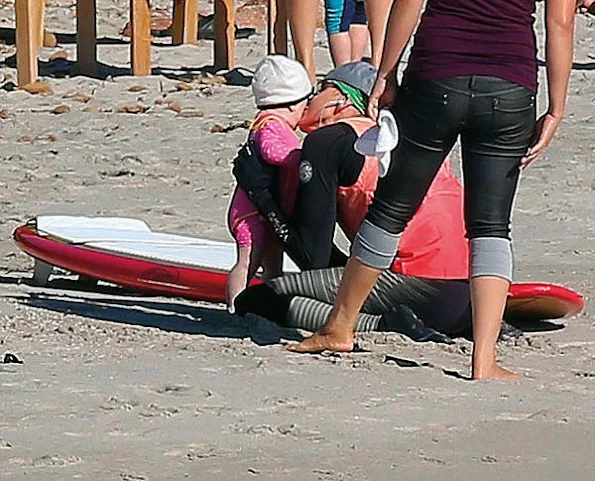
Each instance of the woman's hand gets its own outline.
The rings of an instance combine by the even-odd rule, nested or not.
[[[535,128],[535,132],[532,140],[532,144],[527,153],[521,160],[519,168],[524,169],[528,167],[546,150],[552,139],[562,119],[562,115],[555,115],[548,112],[538,119]]]
[[[393,105],[396,97],[397,85],[395,75],[390,74],[387,76],[378,75],[375,83],[369,98],[367,112],[368,116],[374,120],[377,120],[379,110],[384,107]]]

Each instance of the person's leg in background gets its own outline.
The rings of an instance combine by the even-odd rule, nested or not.
[[[360,61],[365,55],[368,44],[370,38],[365,10],[364,0],[352,0],[354,3],[354,11],[350,25],[349,34],[351,45],[351,62]]]
[[[375,196],[366,218],[362,223],[352,245],[351,254],[335,301],[333,310],[324,327],[313,336],[300,344],[289,346],[288,349],[299,352],[314,352],[323,350],[348,351],[353,347],[356,317],[382,271],[390,266],[396,254],[400,235],[421,204],[441,164],[455,142],[468,105],[468,96],[459,94],[430,82],[415,81],[410,84],[404,84],[397,96],[395,111],[401,133],[399,144],[393,153],[393,160],[386,176],[379,180]]]
[[[287,6],[288,18],[294,47],[297,60],[303,64],[309,74],[313,84],[316,84],[316,77],[314,57],[314,43],[318,12],[319,0],[285,0]]]
[[[365,10],[371,41],[371,51],[372,49],[371,61],[372,65],[379,67],[383,49],[387,23],[390,10],[393,0],[365,0]]]
[[[352,49],[350,31],[351,19],[355,11],[355,0],[325,0],[325,21],[331,56],[335,66],[342,65],[351,61],[351,53]]]
[[[461,134],[462,144],[463,172],[465,184],[465,216],[471,251],[471,294],[474,347],[473,354],[472,375],[474,379],[517,377],[513,373],[499,366],[496,361],[495,346],[501,327],[508,291],[513,273],[513,256],[510,238],[510,225],[511,213],[519,177],[519,163],[528,148],[534,130],[535,120],[535,96],[524,88],[499,79],[480,77],[475,82],[471,116],[468,126]]]

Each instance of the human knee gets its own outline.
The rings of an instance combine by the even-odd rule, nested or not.
[[[387,232],[393,235],[397,235],[403,232],[408,221],[412,217],[414,212],[411,212],[408,205],[398,203],[385,200],[375,197],[371,205],[366,218],[370,223]]]
[[[502,278],[510,282],[512,281],[514,268],[512,245],[511,241],[505,237],[476,237],[470,239],[470,251],[471,259],[470,264],[471,272],[470,274],[471,278],[488,276]]]
[[[467,219],[466,223],[467,229],[467,234],[470,239],[479,238],[501,238],[510,240],[510,222],[508,217],[503,217],[499,215],[488,216],[481,219]]]

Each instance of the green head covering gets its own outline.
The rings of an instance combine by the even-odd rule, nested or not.
[[[328,80],[324,83],[328,83],[335,86],[349,100],[362,115],[366,115],[366,109],[368,101],[367,95],[364,94],[360,89],[353,87],[349,85],[344,82],[337,80]]]

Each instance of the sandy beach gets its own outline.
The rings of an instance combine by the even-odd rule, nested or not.
[[[524,375],[519,382],[468,383],[470,342],[459,338],[454,346],[412,342],[397,334],[377,333],[360,336],[366,352],[355,354],[302,356],[285,352],[280,343],[299,339],[305,332],[285,330],[257,317],[239,318],[228,315],[222,305],[136,295],[105,283],[90,292],[70,275],[58,276],[45,288],[31,286],[32,261],[11,240],[13,230],[33,216],[47,214],[138,217],[155,230],[230,241],[224,218],[233,186],[230,161],[247,134],[242,125],[255,114],[249,85],[251,70],[267,51],[264,32],[237,42],[237,69],[225,74],[226,85],[204,79],[202,68],[212,64],[212,42],[171,47],[169,37],[156,38],[152,48],[154,75],[144,78],[129,76],[129,40],[119,34],[128,20],[127,0],[98,0],[99,59],[106,78],[94,79],[76,76],[74,0],[49,1],[45,26],[59,35],[56,48],[41,48],[41,74],[51,93],[33,94],[16,89],[15,46],[9,39],[0,40],[0,359],[8,352],[24,362],[0,364],[0,480],[62,481],[71,479],[113,481],[244,480],[298,481],[429,480],[593,480],[595,469],[595,309],[592,303],[595,289],[595,16],[577,15],[575,64],[572,74],[566,118],[548,152],[523,174],[513,223],[517,281],[547,281],[567,285],[586,296],[586,310],[574,318],[540,324],[541,329],[498,346],[501,361]],[[321,75],[331,67],[325,33],[319,30],[316,54]],[[0,32],[14,29],[14,2],[0,1]],[[543,4],[538,5],[539,58],[543,60]],[[545,107],[544,63],[540,67],[540,111]],[[210,13],[213,5],[201,0],[201,12]],[[153,4],[171,9],[170,2],[159,0]]]

